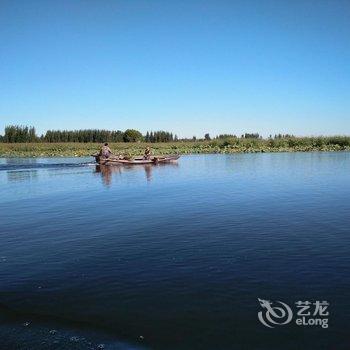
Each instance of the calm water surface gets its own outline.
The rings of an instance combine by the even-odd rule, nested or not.
[[[0,159],[0,340],[7,349],[93,349],[103,342],[106,349],[122,348],[183,349],[348,349],[350,281],[350,153],[288,153],[284,154],[257,154],[184,156],[174,165],[97,168],[88,158],[14,159]],[[296,301],[329,301],[329,328],[298,326],[292,323],[270,329],[260,324],[257,315],[261,308],[257,298],[283,301],[292,307]]]

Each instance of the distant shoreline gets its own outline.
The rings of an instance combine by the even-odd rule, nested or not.
[[[145,147],[150,146],[153,154],[224,154],[247,153],[264,153],[287,152],[323,152],[350,151],[350,137],[345,137],[331,138],[324,137],[320,138],[271,139],[234,139],[203,141],[169,142],[170,143],[109,143],[110,147],[114,154],[127,154],[133,156],[143,154]],[[0,157],[65,157],[85,157],[98,152],[101,145],[98,143],[0,143]]]

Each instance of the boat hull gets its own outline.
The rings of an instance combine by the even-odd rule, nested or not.
[[[135,165],[154,164],[165,163],[175,161],[181,157],[179,155],[167,156],[163,156],[165,157],[159,156],[151,157],[151,159],[136,158],[131,160],[121,159],[111,157],[109,158],[105,158],[101,157],[98,155],[94,155],[96,162],[101,165],[111,165],[115,164],[116,165],[120,164],[121,165]]]

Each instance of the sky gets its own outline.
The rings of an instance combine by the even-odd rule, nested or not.
[[[202,136],[208,132],[212,135],[227,133],[240,135],[245,132],[257,132],[265,136],[277,133],[300,135],[350,135],[350,1],[346,0],[229,0],[166,0],[62,0],[58,1],[0,0],[0,134],[8,124],[34,125],[39,133],[52,129],[84,129],[89,128],[120,129],[135,128],[144,133],[148,130],[169,130],[182,137]]]

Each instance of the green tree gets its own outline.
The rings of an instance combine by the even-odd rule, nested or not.
[[[142,141],[143,139],[143,137],[141,133],[137,130],[131,129],[127,129],[124,133],[123,138],[125,143],[126,142],[133,142]]]
[[[5,134],[3,138],[4,143],[5,142],[11,143],[26,142],[34,142],[38,141],[38,137],[37,137],[35,132],[35,128],[33,127],[14,125],[10,125],[5,127]]]

